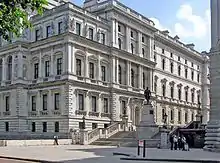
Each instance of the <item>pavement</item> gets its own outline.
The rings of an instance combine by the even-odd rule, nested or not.
[[[0,159],[0,163],[33,163],[31,162],[22,161],[16,160],[4,159]]]
[[[124,163],[139,162],[143,162],[142,160],[136,161],[124,160],[120,160],[121,157],[127,157],[125,156],[113,156],[113,152],[123,153],[131,155],[136,155],[137,149],[135,148],[119,148],[115,147],[95,146],[65,145],[67,146],[31,146],[23,147],[25,146],[19,147],[0,147],[0,158],[19,158],[24,160],[29,160],[31,162],[41,162],[48,163],[52,162],[67,163],[110,163],[114,162],[115,163]],[[201,149],[193,149],[189,151],[172,151],[168,149],[147,149],[147,159],[182,159],[205,160],[216,160],[220,161],[220,157],[219,153],[213,153],[205,151]],[[163,161],[156,161],[156,163],[163,163]],[[149,163],[153,161],[145,161],[144,162]],[[12,162],[5,162],[8,163],[14,163]],[[0,163],[4,162],[0,160]],[[7,161],[13,161],[12,159]],[[19,162],[13,162],[16,163],[21,163]]]

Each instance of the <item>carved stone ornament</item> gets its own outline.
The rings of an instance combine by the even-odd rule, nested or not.
[[[17,77],[18,71],[18,64],[16,63],[14,67],[14,77]]]
[[[27,74],[27,67],[25,63],[23,66],[23,77],[26,78]]]
[[[100,39],[101,30],[99,29],[97,33],[97,41],[101,40]]]
[[[75,22],[74,18],[73,18],[69,20],[69,29],[73,31],[75,30]]]

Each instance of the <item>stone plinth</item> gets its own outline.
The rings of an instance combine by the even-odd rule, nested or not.
[[[168,147],[168,136],[169,130],[165,129],[161,128],[163,129],[160,129],[161,138],[160,143],[160,148],[163,149],[167,149]]]
[[[150,139],[156,134],[159,132],[158,126],[156,124],[154,120],[154,112],[153,108],[151,104],[147,104],[146,100],[145,102],[144,100],[144,105],[141,111],[141,119],[140,123],[137,127],[137,137],[139,140],[144,139]]]
[[[211,75],[211,100],[210,117],[210,121],[208,123],[206,131],[205,144],[204,150],[215,151],[220,151],[220,99],[220,65],[220,45],[219,43],[218,48],[214,48],[211,50],[210,57],[210,61],[211,67],[210,65]]]

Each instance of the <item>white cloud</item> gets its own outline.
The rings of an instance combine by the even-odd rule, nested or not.
[[[203,15],[196,14],[193,12],[193,8],[188,4],[185,4],[180,6],[180,7],[176,13],[176,20],[178,20],[172,24],[174,25],[169,28],[168,28],[164,26],[160,23],[159,19],[155,18],[149,18],[155,23],[155,27],[159,29],[160,30],[169,30],[170,34],[173,36],[177,35],[184,41],[191,42],[189,43],[194,42],[195,44],[200,46],[204,46],[204,39],[206,42],[206,46],[208,46],[210,42],[211,29],[210,28],[211,21],[210,16],[210,10],[208,9],[205,11]],[[207,50],[210,48],[208,47],[198,47],[200,48],[198,49],[203,48],[203,50]]]
[[[205,17],[200,16],[193,13],[193,10],[191,6],[187,4],[180,6],[180,8],[177,12],[176,16],[179,21],[176,23],[174,27],[175,33],[181,37],[187,38],[188,37],[203,38],[208,35],[208,25],[209,27],[208,17],[210,12],[207,10],[205,14]],[[190,24],[192,27],[191,28],[185,25],[186,23],[190,23]]]

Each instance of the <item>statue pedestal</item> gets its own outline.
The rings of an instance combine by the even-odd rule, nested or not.
[[[137,127],[137,136],[138,140],[145,139],[145,140],[147,139],[151,139],[152,137],[153,136],[158,133],[159,129],[154,120],[154,112],[153,108],[151,104],[147,104],[147,101],[144,101],[144,105],[141,111],[141,119],[140,123]]]

